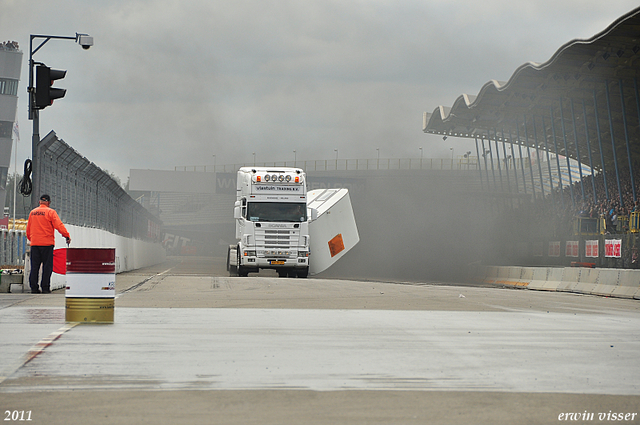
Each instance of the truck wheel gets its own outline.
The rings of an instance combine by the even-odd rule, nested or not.
[[[246,268],[241,266],[241,260],[240,251],[238,248],[237,253],[237,265],[238,263],[237,270],[237,276],[241,276],[244,277],[248,276],[248,272]]]
[[[298,278],[307,278],[308,274],[308,267],[305,267],[307,268],[297,270],[296,274]]]
[[[237,266],[234,266],[230,264],[231,251],[231,247],[228,248],[227,261],[227,269],[230,277],[236,276],[237,272]]]

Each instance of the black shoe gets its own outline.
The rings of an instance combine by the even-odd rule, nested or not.
[[[39,294],[42,292],[39,290],[32,290],[31,293],[34,294]]]
[[[45,294],[50,294],[51,292],[51,290],[42,290],[42,293]]]

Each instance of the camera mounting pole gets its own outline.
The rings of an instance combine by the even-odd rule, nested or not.
[[[38,155],[38,146],[40,141],[39,132],[39,111],[35,104],[34,69],[34,65],[38,64],[43,66],[43,64],[34,62],[33,57],[50,39],[61,39],[74,40],[80,44],[85,51],[93,45],[93,37],[86,34],[82,34],[76,33],[76,36],[64,36],[40,35],[30,34],[30,41],[29,70],[29,85],[27,89],[29,96],[28,109],[29,107],[29,120],[33,120],[32,151],[32,184],[31,209],[38,207],[38,199],[40,195],[40,175]],[[33,47],[34,43],[34,39],[45,39],[34,49]]]

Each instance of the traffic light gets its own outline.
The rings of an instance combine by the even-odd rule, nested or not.
[[[54,81],[66,77],[66,70],[56,70],[43,65],[38,65],[36,71],[36,82],[35,105],[37,109],[43,109],[48,106],[52,105],[55,99],[63,98],[66,93],[66,89],[51,87]]]

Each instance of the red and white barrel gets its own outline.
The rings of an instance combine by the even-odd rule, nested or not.
[[[115,259],[115,248],[68,248],[66,266],[66,322],[114,323],[115,277],[116,264]]]

